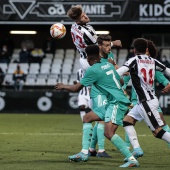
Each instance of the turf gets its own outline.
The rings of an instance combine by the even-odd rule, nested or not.
[[[123,160],[124,158],[112,144],[107,140],[105,145],[106,151],[114,158],[101,158],[91,157],[88,162],[79,162],[77,163],[68,161],[68,156],[80,152],[81,146],[82,124],[79,115],[62,114],[0,114],[0,170],[69,170],[87,170],[91,169],[98,170],[117,170],[119,165],[123,164]],[[170,149],[165,142],[162,141],[153,137],[150,131],[147,126],[143,123],[137,123],[136,128],[138,133],[138,137],[142,148],[143,148],[145,155],[139,159],[140,165],[140,169],[151,170],[170,170],[170,156],[169,158]],[[124,130],[120,127],[117,132],[120,136],[124,138]],[[170,125],[170,117],[166,116],[165,119]]]

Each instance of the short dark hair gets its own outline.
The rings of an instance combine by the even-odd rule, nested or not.
[[[137,53],[140,53],[145,54],[146,52],[146,51],[148,44],[147,40],[143,38],[138,38],[133,41],[133,45],[136,50]]]
[[[157,58],[158,54],[158,51],[154,43],[152,42],[154,41],[148,40],[148,49],[149,53],[152,58]]]
[[[110,35],[106,34],[103,34],[99,35],[97,39],[97,42],[100,46],[103,42],[104,41],[111,41],[112,39],[112,37]]]
[[[83,12],[82,9],[81,5],[75,5],[77,6],[73,6],[68,10],[67,15],[73,20],[78,20],[82,13]]]
[[[99,58],[100,57],[99,53],[99,49],[98,45],[88,45],[85,50],[86,53],[88,58],[91,60],[94,60]]]

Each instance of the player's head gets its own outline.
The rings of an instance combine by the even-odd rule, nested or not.
[[[100,62],[99,48],[98,45],[88,45],[85,50],[86,54],[87,54],[87,58],[89,65],[92,65],[98,62]]]
[[[147,55],[153,58],[157,58],[158,52],[158,51],[154,43],[152,42],[154,41],[148,40],[148,51],[146,53]]]
[[[104,54],[109,54],[111,50],[111,45],[112,37],[110,35],[106,34],[102,34],[100,35],[99,35],[97,39],[97,43],[98,43],[101,55]]]
[[[80,5],[75,5],[77,6],[73,6],[68,10],[67,15],[78,24],[81,25],[88,23],[90,20],[83,10],[82,11],[82,6]]]
[[[145,54],[147,50],[148,44],[147,40],[143,38],[138,38],[134,40],[133,43],[134,49],[134,53],[137,55],[141,54]]]

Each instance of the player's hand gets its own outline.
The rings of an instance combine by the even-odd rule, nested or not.
[[[64,85],[63,83],[58,83],[57,86],[56,84],[54,88],[57,90],[62,90]]]
[[[119,67],[116,63],[115,61],[110,58],[109,57],[108,62],[109,62],[114,65],[115,69],[118,69]]]
[[[126,72],[122,75],[125,76],[129,76],[131,74],[128,72]]]
[[[120,47],[122,47],[122,44],[120,40],[116,40],[112,42],[113,44],[113,46]]]
[[[166,86],[165,87],[162,91],[162,93],[166,93],[170,92],[170,84],[169,84]]]

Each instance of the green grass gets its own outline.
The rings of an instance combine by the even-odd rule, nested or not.
[[[68,156],[80,152],[81,146],[82,124],[79,115],[73,115],[65,114],[61,115],[47,114],[0,114],[0,170],[87,170],[91,169],[98,170],[119,170],[118,166],[122,164],[124,158],[114,146],[107,140],[106,141],[105,147],[107,151],[113,158],[99,158],[91,157],[88,162],[79,162],[77,163],[68,161]],[[157,139],[153,137],[150,131],[144,123],[137,123],[136,128],[138,133],[138,137],[142,148],[143,148],[145,155],[139,160],[140,164],[140,169],[151,170],[170,170],[170,149],[168,148],[166,143],[161,140]],[[124,138],[124,130],[120,127],[117,132],[120,136]],[[165,119],[170,125],[170,117],[166,116]]]

